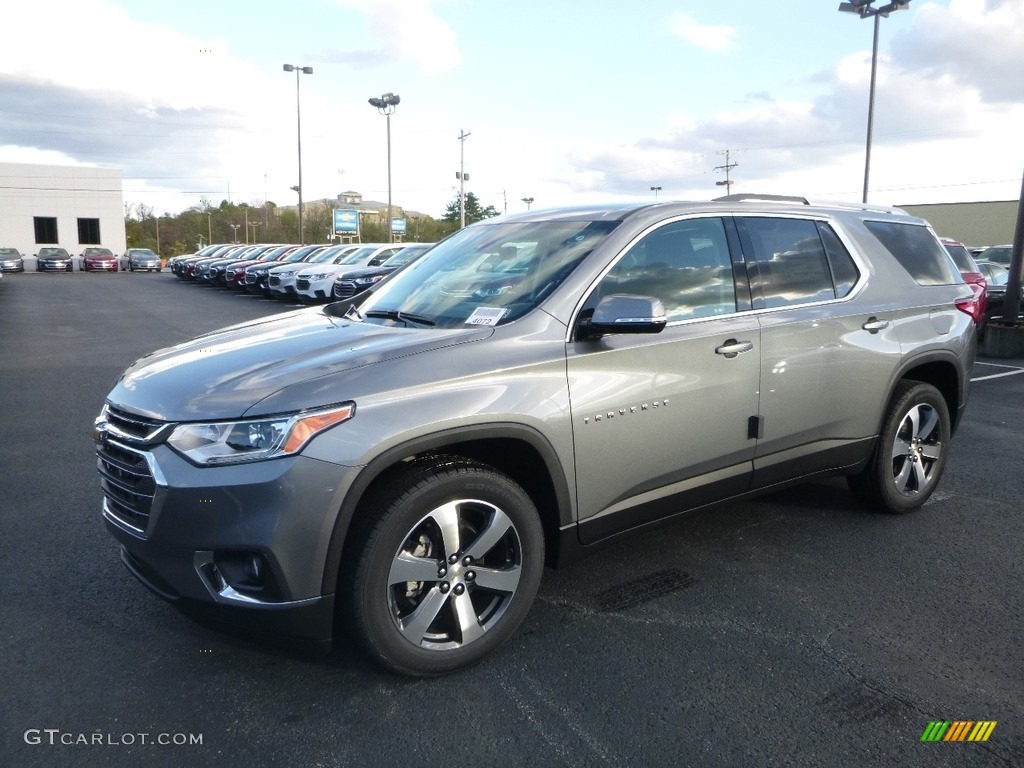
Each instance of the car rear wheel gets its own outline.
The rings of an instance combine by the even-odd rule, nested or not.
[[[347,595],[358,640],[373,657],[396,672],[417,676],[432,676],[456,670],[479,661],[510,637],[526,615],[538,589],[543,567],[544,545],[542,529],[535,506],[525,491],[508,477],[486,465],[460,458],[431,456],[399,472],[361,509],[361,524],[353,531],[354,545],[338,589]]]
[[[850,487],[861,500],[873,507],[892,513],[906,513],[923,505],[935,490],[947,462],[951,433],[951,421],[946,403],[940,392],[931,385],[914,381],[905,381],[898,386],[889,404],[879,441],[870,464],[863,472],[849,478]]]

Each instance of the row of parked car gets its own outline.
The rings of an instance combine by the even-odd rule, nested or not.
[[[325,302],[348,297],[363,291],[397,270],[413,262],[434,245],[423,243],[358,243],[335,245],[260,244],[256,245],[219,244],[209,246],[192,255],[174,258],[168,262],[169,269],[182,281],[216,286],[280,299],[310,303]]]
[[[141,248],[130,248],[120,257],[115,255],[108,247],[86,247],[77,259],[80,271],[99,271],[116,272],[120,269],[130,271],[151,271],[160,272],[162,268],[161,257],[151,249]],[[50,271],[71,272],[75,270],[76,257],[69,253],[65,248],[57,246],[41,247],[38,253],[34,255],[36,271],[43,272]],[[25,272],[25,256],[15,248],[0,247],[0,272]]]
[[[991,318],[1002,316],[1013,246],[1003,245],[972,249],[953,239],[941,238],[942,243],[953,259],[965,280],[977,294],[980,314],[979,331],[983,333],[984,326]]]

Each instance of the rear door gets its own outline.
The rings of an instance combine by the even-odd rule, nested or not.
[[[786,216],[748,216],[735,219],[750,268],[752,298],[761,323],[761,385],[759,437],[754,462],[754,488],[764,487],[784,480],[826,469],[848,466],[867,456],[887,398],[892,375],[902,356],[890,305],[871,303],[866,265],[858,263],[827,220]]]

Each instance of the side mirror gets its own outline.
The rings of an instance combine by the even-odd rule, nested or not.
[[[619,294],[614,294],[602,298],[585,328],[585,336],[591,338],[607,334],[652,334],[662,332],[667,321],[665,310],[661,300],[654,297]]]

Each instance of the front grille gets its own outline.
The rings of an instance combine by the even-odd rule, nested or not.
[[[295,284],[296,290],[308,290],[310,286],[310,280],[302,278],[296,280]]]
[[[276,275],[270,275],[268,278],[268,285],[272,286],[276,286],[280,285],[281,280],[280,276]]]
[[[165,422],[134,414],[108,405],[105,417],[106,422],[119,432],[129,439],[142,443],[147,441],[156,433],[165,426]]]
[[[356,294],[356,287],[354,281],[343,281],[334,285],[334,297],[340,299],[347,299]]]
[[[257,283],[258,278],[255,273],[245,273],[245,283],[248,285],[252,285]]]
[[[101,488],[105,497],[105,508],[108,513],[130,527],[142,533],[147,532],[156,489],[156,483],[145,453],[106,439],[97,446],[97,466],[100,476]]]

